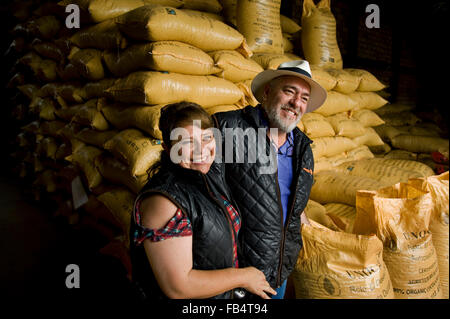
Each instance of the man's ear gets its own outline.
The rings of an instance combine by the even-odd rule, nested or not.
[[[263,94],[262,98],[264,102],[266,100],[268,95],[269,95],[271,88],[269,83],[267,83],[264,87]]]

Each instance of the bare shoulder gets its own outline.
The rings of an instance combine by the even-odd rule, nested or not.
[[[154,194],[142,200],[140,207],[141,214],[142,218],[142,226],[149,228],[157,229],[164,227],[167,223],[175,214],[177,210],[177,206],[165,196],[157,194]]]

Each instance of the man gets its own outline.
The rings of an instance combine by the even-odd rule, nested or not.
[[[252,92],[260,104],[256,107],[248,106],[244,109],[228,112],[216,113],[214,117],[224,139],[222,148],[223,154],[231,150],[226,148],[227,131],[231,128],[244,132],[265,128],[265,142],[269,148],[276,151],[276,167],[272,172],[264,173],[263,156],[258,155],[255,161],[248,161],[249,149],[254,145],[246,139],[241,149],[236,149],[237,141],[233,142],[233,153],[244,152],[244,163],[235,162],[229,163],[225,160],[225,176],[242,216],[240,261],[246,266],[252,265],[264,272],[269,283],[278,292],[273,298],[282,299],[286,289],[286,282],[296,263],[302,244],[300,231],[301,217],[308,200],[313,180],[313,157],[310,145],[312,141],[298,129],[297,125],[303,114],[313,111],[322,105],[327,95],[326,90],[311,78],[311,73],[308,61],[288,61],[280,65],[277,70],[266,70],[258,74],[252,82]],[[259,150],[263,146],[258,142]]]

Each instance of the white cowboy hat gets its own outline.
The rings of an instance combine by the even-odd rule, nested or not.
[[[323,104],[327,97],[327,91],[322,86],[312,79],[310,67],[308,61],[304,60],[296,60],[282,63],[276,70],[266,70],[258,74],[253,80],[251,86],[252,92],[256,99],[261,103],[263,100],[263,94],[265,85],[275,78],[282,76],[295,76],[300,78],[307,82],[310,86],[310,97],[308,102],[307,109],[305,113],[314,111]]]

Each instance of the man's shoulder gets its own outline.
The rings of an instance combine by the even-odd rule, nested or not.
[[[244,107],[246,108],[231,111],[221,112],[215,113],[214,116],[217,120],[219,127],[223,128],[224,127],[233,127],[237,126],[240,122],[245,122],[250,113],[252,112],[254,107],[250,106]]]

